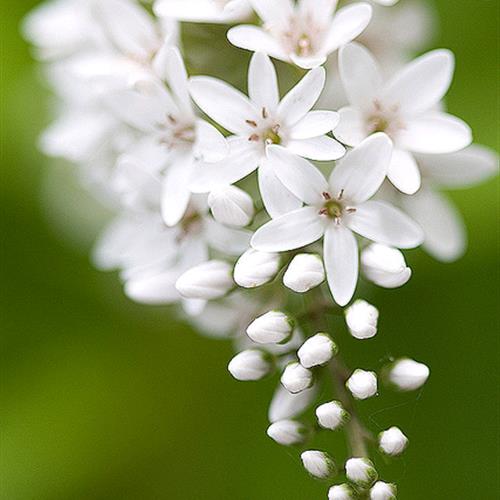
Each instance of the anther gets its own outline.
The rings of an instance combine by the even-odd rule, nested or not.
[[[247,139],[250,141],[259,141],[259,135],[257,134],[253,134]]]
[[[256,122],[253,120],[245,120],[246,123],[251,126],[255,128],[258,126]]]
[[[323,192],[322,195],[325,200],[329,200],[331,199],[331,195],[327,192]]]
[[[268,117],[268,113],[266,107],[263,107],[262,110],[262,117],[265,119],[269,118]]]
[[[338,200],[342,200],[344,193],[344,189],[341,189],[341,190],[338,196]]]

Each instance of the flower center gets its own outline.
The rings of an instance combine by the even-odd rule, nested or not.
[[[371,114],[367,116],[366,120],[367,126],[367,131],[369,134],[379,132],[383,132],[390,136],[393,139],[395,139],[399,131],[405,128],[405,126],[399,114],[400,108],[398,104],[388,107],[384,106],[380,101],[376,100],[373,103],[373,110]]]
[[[331,194],[327,192],[322,193],[323,199],[325,200],[322,206],[319,211],[319,214],[327,217],[333,220],[337,223],[339,223],[341,218],[346,212],[348,214],[356,212],[356,208],[346,207],[342,200],[343,198],[344,190],[342,190],[336,198],[332,198]]]
[[[196,135],[194,126],[190,124],[181,124],[173,115],[168,114],[166,123],[159,125],[160,133],[160,143],[165,145],[170,149],[183,146],[189,145],[189,146],[193,145],[196,139]]]
[[[307,56],[311,55],[312,52],[313,54],[313,45],[310,36],[304,33],[298,38],[297,43],[296,51],[297,55],[304,57]]]
[[[280,125],[272,122],[272,121],[267,110],[264,106],[261,111],[261,120],[258,121],[250,119],[246,120],[247,125],[256,130],[248,137],[248,141],[261,142],[266,146],[274,144],[282,144],[283,140],[282,136],[280,134]]]
[[[279,126],[276,126],[272,128],[267,130],[263,135],[263,139],[266,144],[266,145],[277,144],[281,144],[282,140],[278,133],[279,131]]]

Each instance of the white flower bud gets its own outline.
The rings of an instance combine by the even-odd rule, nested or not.
[[[428,367],[424,364],[407,358],[402,358],[394,363],[389,372],[389,381],[401,391],[411,391],[416,390],[423,386],[429,377],[430,371]]]
[[[377,378],[374,372],[356,369],[346,383],[346,386],[356,399],[360,399],[361,400],[369,398],[377,394]]]
[[[333,341],[326,333],[319,333],[306,340],[297,352],[300,362],[305,368],[313,368],[311,367],[322,365],[328,362],[338,351],[337,345]]]
[[[348,421],[350,417],[349,413],[345,410],[340,402],[336,401],[331,401],[317,407],[315,412],[320,426],[325,429],[334,430],[338,429]]]
[[[361,264],[364,275],[372,282],[382,287],[389,288],[395,288],[404,285],[410,278],[412,273],[410,268],[406,264],[404,256],[400,250],[380,244],[374,243],[364,249],[361,254]]]
[[[293,418],[299,415],[310,406],[317,396],[318,388],[314,385],[310,388],[298,394],[292,394],[279,384],[274,394],[269,407],[268,416],[270,422],[275,422],[280,420]]]
[[[340,485],[335,485],[330,488],[328,494],[328,500],[352,500],[356,497],[354,492],[351,486],[347,484]]]
[[[281,383],[286,390],[293,394],[299,393],[312,386],[313,382],[313,375],[311,371],[305,368],[299,362],[292,362],[286,366],[281,377]]]
[[[321,258],[316,254],[297,254],[292,260],[288,268],[283,277],[283,282],[285,286],[296,292],[305,293],[323,282],[325,278],[325,274],[323,264]]]
[[[218,260],[211,260],[194,267],[190,269],[180,276],[176,283],[176,288],[183,297],[188,298],[209,300],[219,298],[225,295],[234,285],[232,278],[232,267],[229,263]]]
[[[387,483],[381,481],[377,481],[370,491],[370,500],[396,500],[397,489],[395,485]]]
[[[255,288],[271,281],[279,271],[280,263],[280,256],[275,253],[262,252],[252,249],[248,249],[238,260],[234,269],[234,281],[240,286],[246,288]]]
[[[352,305],[345,310],[345,317],[348,328],[352,336],[357,339],[368,339],[374,337],[377,332],[377,326],[379,314],[378,310],[374,306],[363,300],[356,300]]]
[[[338,471],[332,458],[325,452],[314,450],[309,450],[301,453],[301,458],[304,468],[314,477],[320,479],[328,479],[334,477]]]
[[[294,323],[287,315],[279,311],[270,311],[255,319],[248,327],[246,331],[247,334],[254,342],[262,344],[272,344],[283,343],[289,340],[292,334]]]
[[[364,488],[368,488],[377,480],[378,476],[373,464],[369,459],[363,458],[351,458],[345,463],[346,476],[349,481]]]
[[[270,355],[258,349],[249,349],[239,353],[229,362],[228,369],[234,378],[241,381],[255,381],[261,379],[270,373],[273,367],[272,359]]]
[[[231,226],[240,227],[246,226],[252,221],[254,214],[254,207],[252,198],[244,191],[234,186],[230,185],[219,188],[211,192],[208,197],[208,204],[212,212],[214,219],[223,224]]]
[[[379,434],[379,448],[381,452],[387,455],[392,456],[397,456],[401,454],[406,448],[408,444],[408,439],[398,427],[393,426],[387,430]]]
[[[291,420],[280,420],[270,425],[267,430],[267,435],[277,443],[284,446],[289,446],[299,444],[303,442],[307,434],[307,431],[304,425],[298,422]]]

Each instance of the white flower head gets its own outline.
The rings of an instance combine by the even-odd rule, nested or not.
[[[361,339],[368,339],[374,337],[377,332],[377,327],[379,312],[377,308],[362,299],[357,300],[345,310],[345,315],[346,321],[349,331],[354,338]]]
[[[403,358],[396,361],[389,370],[388,378],[390,383],[398,389],[402,391],[410,391],[417,390],[425,384],[430,374],[429,368],[424,364],[408,358]]]
[[[271,356],[263,351],[258,349],[249,349],[239,353],[233,357],[228,366],[228,370],[235,379],[242,381],[255,381],[261,379],[270,373],[273,367],[273,364]]]
[[[323,365],[329,362],[338,352],[338,347],[328,334],[324,333],[319,333],[307,339],[302,345],[297,352],[301,365],[307,368]]]
[[[336,430],[343,426],[350,418],[350,416],[339,401],[330,401],[332,402],[325,403],[317,407],[315,412],[319,424],[323,429]]]
[[[230,42],[236,46],[252,51],[261,51],[277,59],[292,63],[303,68],[314,68],[325,63],[328,56],[340,47],[356,38],[366,27],[371,19],[372,11],[371,6],[366,3],[357,3],[344,7],[335,13],[336,0],[299,0],[296,5],[292,0],[250,0],[263,23],[262,27],[243,25],[232,28],[227,35]]]
[[[208,204],[212,212],[214,219],[223,224],[236,227],[243,227],[248,225],[252,221],[255,210],[252,198],[244,191],[234,186],[225,186],[210,192],[208,199]]]
[[[284,446],[290,446],[299,444],[303,442],[307,436],[307,428],[299,422],[292,420],[280,420],[270,425],[267,430],[267,435],[277,443]]]
[[[312,70],[280,101],[276,70],[270,59],[262,53],[255,53],[251,60],[248,76],[249,97],[222,81],[211,77],[195,77],[191,79],[190,89],[193,99],[203,111],[232,134],[229,138],[230,152],[228,157],[213,165],[203,165],[197,172],[191,183],[191,188],[194,192],[205,193],[222,186],[235,183],[258,168],[259,189],[266,209],[273,218],[301,206],[301,202],[284,187],[274,172],[272,159],[267,155],[271,145],[310,159],[323,161],[338,159],[344,155],[346,149],[327,134],[333,130],[338,122],[338,113],[331,111],[311,110],[322,92],[325,82],[325,72],[323,68]]]
[[[372,462],[366,458],[350,458],[345,465],[346,475],[349,481],[364,488],[368,488],[377,480],[378,476],[377,472]]]
[[[407,194],[413,194],[420,188],[421,176],[413,153],[449,153],[462,149],[471,143],[472,137],[470,128],[461,120],[453,116],[435,109],[448,90],[451,83],[454,69],[454,56],[449,50],[437,50],[427,53],[405,66],[388,81],[384,82],[377,63],[369,51],[359,44],[353,43],[341,49],[339,57],[340,74],[350,105],[340,110],[341,122],[335,133],[339,140],[354,147],[372,133],[383,132],[390,136],[394,144],[395,148],[387,175],[396,188]]]
[[[325,278],[325,273],[323,264],[320,256],[316,254],[303,253],[294,256],[288,267],[283,277],[283,282],[285,286],[294,291],[300,293],[304,293],[321,284]]]
[[[294,325],[294,321],[284,313],[279,311],[270,311],[255,319],[248,327],[246,332],[250,339],[259,344],[277,344],[287,342],[291,337]]]
[[[276,175],[286,187],[306,205],[269,222],[256,231],[251,241],[252,246],[258,250],[273,252],[288,251],[306,246],[323,237],[323,256],[329,286],[335,300],[341,306],[347,305],[354,293],[358,277],[358,246],[354,233],[371,240],[401,248],[417,247],[423,240],[423,233],[420,227],[401,211],[386,202],[369,200],[379,189],[385,177],[392,153],[392,141],[384,134],[373,134],[348,153],[334,169],[328,181],[311,163],[280,148],[271,147],[269,152]]]
[[[265,284],[272,280],[278,272],[280,267],[280,255],[275,253],[262,252],[252,249],[248,249],[238,260],[234,269],[234,279],[237,284],[244,288],[254,288]]]
[[[397,456],[403,453],[406,448],[408,444],[408,439],[398,427],[393,426],[387,430],[379,434],[379,448],[381,452],[387,455],[392,456]]]
[[[396,288],[405,284],[410,278],[412,273],[410,268],[406,264],[404,256],[398,249],[376,243],[372,243],[361,252],[361,266],[363,274],[371,281],[377,285],[387,288]]]
[[[299,393],[313,386],[314,378],[312,371],[303,367],[299,362],[290,362],[285,368],[280,379],[281,383],[286,390],[293,394]]]
[[[377,393],[377,378],[374,372],[356,369],[347,381],[346,386],[356,399],[363,400],[375,396]]]
[[[314,450],[307,450],[301,454],[301,459],[304,467],[310,475],[318,479],[322,479],[324,480],[329,479],[335,476],[337,472],[337,468],[333,459],[325,452]]]
[[[378,481],[373,486],[370,491],[370,500],[396,500],[397,489],[394,484],[386,483],[382,481]]]
[[[356,494],[351,486],[347,484],[343,484],[339,485],[335,485],[330,488],[328,494],[328,500],[353,500],[356,498]]]

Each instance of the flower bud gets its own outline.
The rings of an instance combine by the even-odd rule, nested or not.
[[[230,185],[219,188],[211,192],[208,197],[208,204],[212,212],[214,219],[221,223],[229,226],[240,227],[246,226],[252,221],[254,214],[254,207],[252,198],[244,191],[234,186]]]
[[[238,260],[234,269],[234,281],[240,286],[246,288],[255,288],[271,281],[279,271],[280,263],[280,256],[275,253],[262,252],[252,249],[248,249]]]
[[[290,339],[292,334],[294,323],[287,315],[279,311],[270,311],[255,319],[248,327],[246,331],[247,334],[254,342],[262,344],[271,344],[284,343]]]
[[[363,458],[351,458],[345,463],[346,475],[348,480],[356,485],[364,488],[368,488],[377,480],[378,476],[373,464],[369,459]]]
[[[334,430],[338,429],[348,421],[350,417],[349,413],[345,410],[340,402],[336,401],[331,401],[317,407],[315,412],[320,426],[325,429]]]
[[[229,263],[218,260],[211,260],[191,268],[179,277],[176,283],[176,288],[181,295],[186,298],[210,300],[219,298],[225,295],[234,285],[231,274],[232,269]]]
[[[354,338],[362,340],[371,338],[375,336],[377,332],[377,326],[379,314],[378,310],[374,306],[363,300],[356,300],[352,305],[345,310],[346,323],[351,334]]]
[[[305,368],[309,368],[327,363],[338,351],[337,345],[333,341],[326,333],[319,333],[306,340],[297,352],[300,362]]]
[[[328,496],[328,500],[352,500],[356,498],[355,493],[351,486],[347,484],[343,484],[341,485],[337,485],[333,486],[329,489]]]
[[[313,375],[311,371],[305,368],[299,362],[292,362],[286,366],[281,377],[281,383],[286,390],[293,394],[299,393],[312,386],[313,382]]]
[[[310,406],[317,396],[318,388],[314,385],[300,393],[296,394],[292,394],[279,384],[274,394],[269,407],[268,416],[270,422],[275,422],[280,420],[293,418],[299,415]]]
[[[370,491],[370,500],[396,500],[397,489],[395,485],[387,483],[381,481],[377,481]]]
[[[387,455],[392,456],[397,456],[401,454],[406,448],[408,444],[408,439],[398,427],[393,426],[387,430],[379,434],[379,448],[381,452]]]
[[[377,393],[377,378],[375,373],[370,371],[365,371],[360,369],[356,369],[346,383],[346,386],[356,399],[364,400],[373,396]]]
[[[270,425],[267,430],[267,435],[277,443],[284,446],[289,446],[299,444],[303,442],[307,434],[307,428],[302,424],[292,420],[280,420]]]
[[[242,381],[255,381],[261,379],[270,373],[273,367],[272,357],[267,353],[258,349],[249,349],[244,351],[243,351],[233,357],[228,366],[228,370],[235,379]]]
[[[389,381],[401,391],[411,391],[416,390],[423,386],[429,377],[430,371],[428,367],[424,364],[407,358],[402,358],[394,363],[390,369],[389,374]]]
[[[332,458],[325,452],[314,450],[309,450],[301,453],[301,458],[304,468],[314,477],[320,479],[329,479],[335,476],[337,472],[336,466]]]
[[[322,283],[325,278],[325,274],[323,264],[321,258],[316,254],[297,254],[292,260],[288,268],[283,277],[283,282],[285,286],[296,292],[302,293],[306,292]]]
[[[402,252],[397,249],[376,243],[372,243],[361,252],[361,265],[364,275],[372,282],[382,287],[389,288],[395,288],[404,285],[410,278],[412,273],[410,268],[407,266]]]

